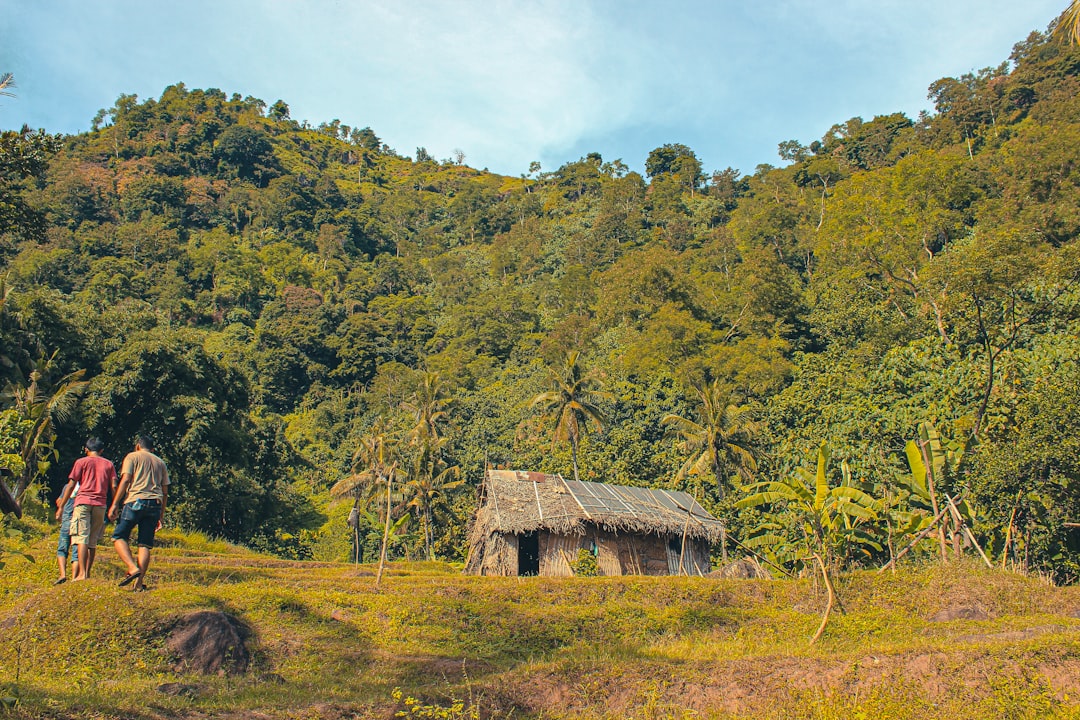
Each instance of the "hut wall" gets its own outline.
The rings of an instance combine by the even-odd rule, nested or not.
[[[492,533],[483,549],[483,559],[479,574],[487,576],[516,576],[518,572],[518,539],[516,535],[505,533]]]
[[[552,577],[571,577],[573,573],[569,564],[575,560],[579,549],[584,546],[585,537],[574,535],[558,535],[542,530],[539,534],[540,564],[540,575]]]
[[[560,535],[545,531],[538,531],[539,559],[539,575],[550,577],[570,577],[574,575],[569,563],[577,561],[579,549],[592,549],[594,542],[598,551],[597,558],[601,576],[637,575],[678,575],[681,539],[667,536],[618,534],[592,527],[586,535]],[[487,576],[517,576],[519,569],[519,537],[509,533],[492,533],[482,549],[483,556],[478,573]],[[704,575],[710,571],[709,545],[703,540],[688,540],[683,561],[683,574]]]

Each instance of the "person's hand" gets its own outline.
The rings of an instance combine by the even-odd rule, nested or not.
[[[63,505],[62,500],[63,500],[63,496],[62,494],[56,498],[56,505],[58,509],[58,513],[62,510]],[[59,514],[58,515],[57,517],[59,517]]]
[[[115,522],[118,516],[118,508],[114,505],[109,511],[108,516],[110,520]]]
[[[58,501],[58,508],[55,514],[55,518],[59,521],[62,517],[62,512],[63,514],[62,506],[59,505],[59,498]]]

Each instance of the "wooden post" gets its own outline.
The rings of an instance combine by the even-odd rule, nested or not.
[[[944,508],[937,513],[928,526],[921,531],[906,547],[877,572],[881,573],[892,566],[918,543],[933,531],[948,509]]]
[[[380,556],[375,585],[376,589],[380,585],[387,557],[387,549],[391,518],[391,510],[392,498],[391,494],[392,478],[392,472],[389,472],[386,479],[387,485],[387,499],[386,512],[383,537],[381,547]]]
[[[993,565],[988,558],[975,538],[971,530],[964,521],[957,508],[953,498],[946,494],[950,509],[953,516],[954,523],[961,528],[984,561],[989,568],[993,568]]]
[[[1017,498],[1011,512],[1003,549],[1001,567],[1003,571],[1006,568],[1016,516],[1018,509],[1020,500],[1022,496],[1022,490],[1017,492]]]

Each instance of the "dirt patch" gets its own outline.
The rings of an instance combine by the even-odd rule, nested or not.
[[[504,708],[513,705],[533,715],[632,717],[643,706],[708,716],[718,713],[756,716],[778,707],[792,707],[808,697],[866,697],[878,693],[911,693],[929,703],[947,702],[958,697],[969,698],[974,705],[992,695],[1003,682],[1015,688],[1047,687],[1060,697],[1080,683],[1080,659],[1040,665],[1035,672],[1024,663],[991,655],[976,657],[960,652],[926,652],[891,656],[867,656],[842,660],[780,657],[744,659],[696,666],[636,663],[630,668],[596,668],[529,674],[527,681],[504,674],[484,681],[485,695]]]
[[[166,642],[167,649],[178,658],[176,665],[178,671],[205,674],[233,675],[245,673],[251,657],[245,643],[251,633],[246,626],[236,618],[218,611],[198,611],[185,616],[175,625]]]
[[[929,618],[929,622],[946,622],[958,620],[974,620],[978,621],[991,619],[991,615],[982,607],[975,605],[963,605],[942,609]]]

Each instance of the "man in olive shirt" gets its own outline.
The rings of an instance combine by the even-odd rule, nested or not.
[[[139,436],[134,451],[123,459],[120,484],[108,516],[115,521],[119,517],[112,536],[115,549],[127,567],[129,573],[120,581],[119,586],[125,586],[134,581],[136,592],[145,589],[144,581],[150,562],[150,556],[156,530],[160,528],[165,509],[169,482],[168,472],[164,462],[154,454],[152,441],[147,436]],[[133,558],[129,543],[130,532],[138,527],[138,563]]]

